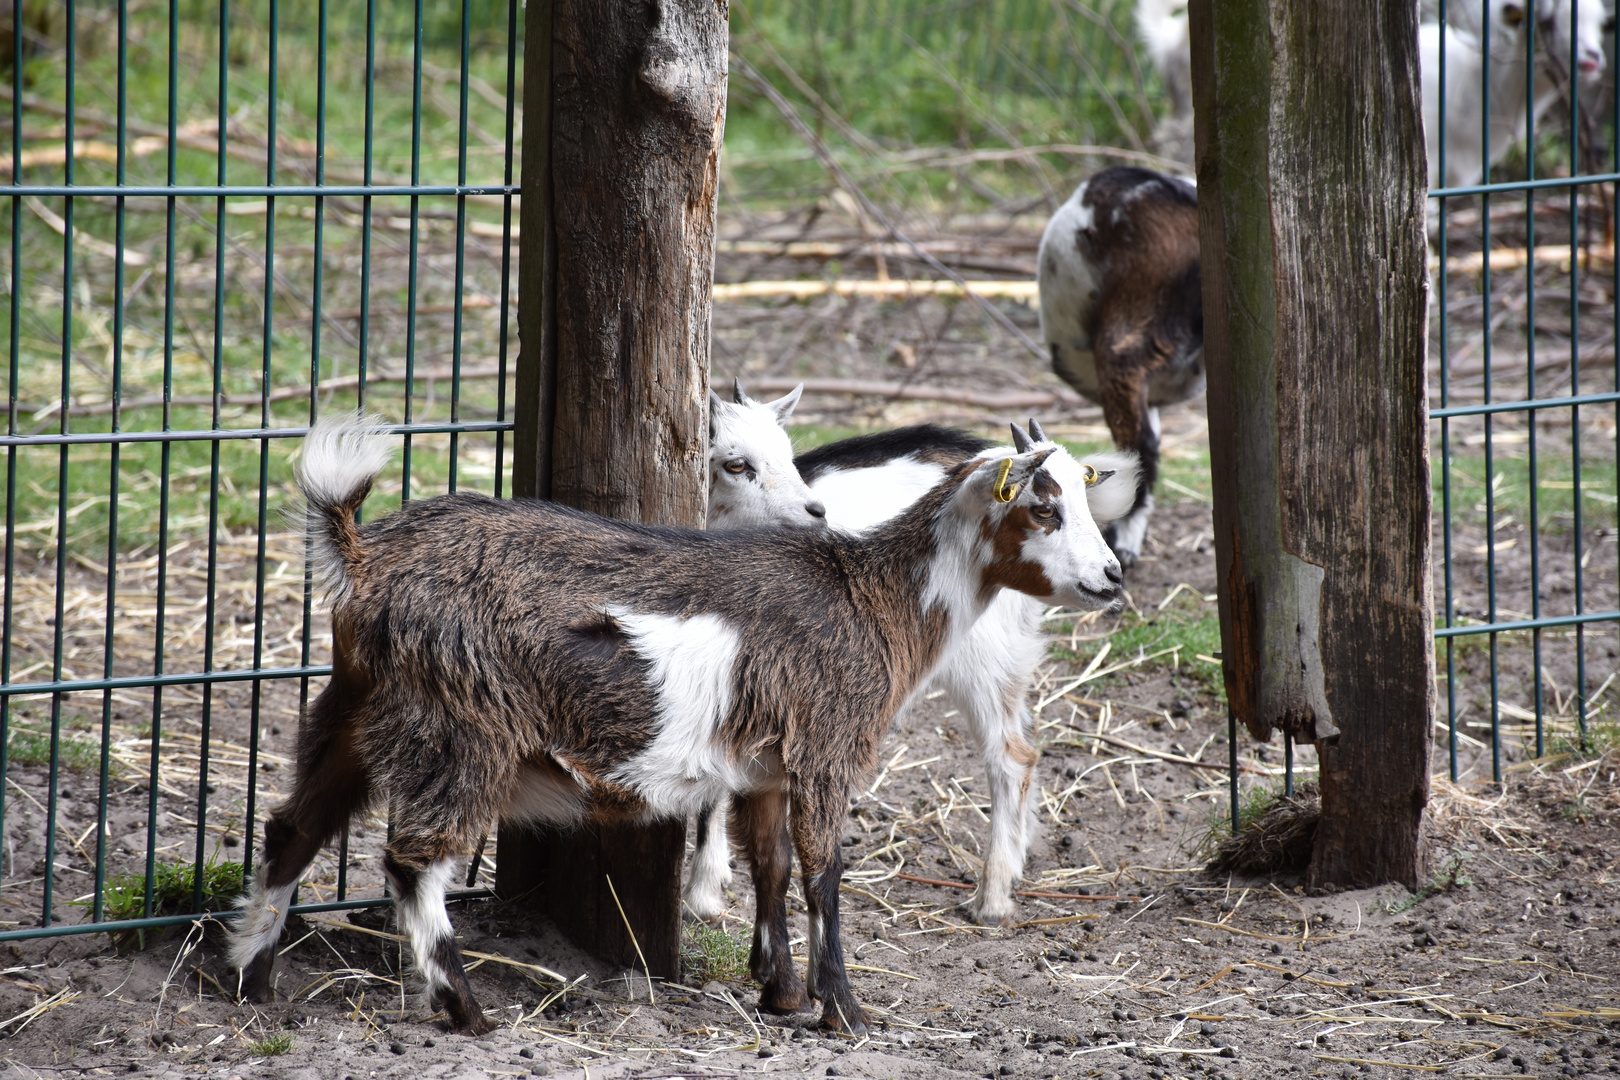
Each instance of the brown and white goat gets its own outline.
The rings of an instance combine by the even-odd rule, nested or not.
[[[471,992],[443,899],[456,860],[494,817],[560,825],[684,816],[729,796],[751,866],[757,906],[750,970],[761,985],[761,1008],[789,1013],[820,999],[825,1025],[856,1034],[867,1028],[844,967],[838,932],[841,834],[850,785],[874,771],[878,740],[1003,588],[1086,609],[1118,608],[1122,574],[1087,511],[1087,483],[1110,483],[1057,447],[963,461],[904,513],[859,537],[805,528],[715,533],[621,523],[548,503],[459,493],[423,500],[362,528],[355,518],[390,449],[386,436],[351,416],[313,428],[299,470],[314,554],[333,600],[333,676],[301,723],[294,791],[266,822],[264,855],[230,948],[247,996],[266,1000],[284,914],[303,868],[353,814],[384,801],[395,815],[382,866],[431,1000],[460,1032],[491,1029]],[[797,853],[809,915],[806,980],[794,972],[786,921],[786,885]]]
[[[1043,235],[1038,260],[1040,320],[1055,372],[1084,396],[1100,404],[1117,448],[1137,451],[1141,460],[1136,507],[1106,532],[1110,545],[1125,567],[1139,559],[1146,534],[1159,458],[1159,407],[1191,399],[1204,391],[1202,300],[1196,191],[1190,183],[1141,168],[1119,167],[1102,171],[1083,183],[1051,219]]]

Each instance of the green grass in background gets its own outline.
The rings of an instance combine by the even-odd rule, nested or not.
[[[1520,433],[1508,431],[1494,449],[1491,475],[1487,477],[1482,447],[1460,446],[1454,438],[1450,462],[1452,521],[1474,525],[1486,524],[1486,490],[1492,491],[1495,517],[1499,529],[1510,515],[1512,523],[1529,522],[1531,481],[1528,452]],[[1536,455],[1537,515],[1542,533],[1567,533],[1572,529],[1575,498],[1573,461],[1568,448],[1544,443]],[[1582,514],[1587,529],[1612,527],[1616,521],[1617,479],[1613,445],[1596,450],[1587,439],[1581,463]],[[1431,480],[1436,515],[1442,513],[1445,478],[1437,442],[1434,451]]]

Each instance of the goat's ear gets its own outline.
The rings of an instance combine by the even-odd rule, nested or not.
[[[1015,450],[1020,454],[1028,452],[1033,444],[1027,434],[1017,424],[1011,424],[1010,426]]]
[[[778,422],[784,426],[793,412],[801,397],[805,385],[801,383],[786,395],[774,402],[769,403],[769,407],[775,412]]]
[[[1011,503],[1022,492],[1031,478],[1055,450],[1049,449],[1017,454],[987,462],[975,469],[975,477],[984,476],[992,498],[998,503]]]
[[[1130,513],[1136,502],[1140,460],[1136,452],[1116,451],[1089,455],[1081,461],[1082,469],[1089,470],[1085,494],[1088,508],[1095,522],[1100,525],[1120,519]]]
[[[725,407],[725,403],[714,391],[711,387],[708,393],[708,429],[710,440],[714,438],[716,430],[716,423],[717,417]]]
[[[752,401],[744,390],[739,378],[734,378],[733,382],[734,398],[735,402],[740,405],[752,404]]]
[[[1028,423],[1028,429],[1030,437],[1037,443],[1041,443],[1051,441],[1041,428],[1037,420],[1032,417]]]

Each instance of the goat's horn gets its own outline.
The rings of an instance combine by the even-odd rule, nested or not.
[[[1020,454],[1028,452],[1033,445],[1026,433],[1017,424],[1010,424],[1015,451]]]
[[[734,397],[737,404],[751,404],[752,402],[744,390],[739,378],[734,377],[733,383],[734,391]]]
[[[1045,442],[1050,441],[1040,426],[1037,420],[1032,417],[1029,421],[1028,426],[1029,434],[1035,442]]]

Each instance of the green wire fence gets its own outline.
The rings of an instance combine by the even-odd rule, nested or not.
[[[311,662],[326,625],[303,571],[302,540],[276,516],[290,500],[290,457],[312,420],[327,408],[368,408],[395,421],[405,452],[372,507],[472,485],[503,495],[508,439],[522,27],[519,0],[67,2],[51,9],[63,54],[40,63],[24,2],[13,4],[10,56],[0,57],[0,92],[9,100],[8,244],[5,577],[0,620],[0,940],[152,928],[198,920],[221,901],[208,876],[220,864],[252,874],[255,823],[289,753],[295,716],[328,668]],[[1616,522],[1585,504],[1615,505],[1620,394],[1581,379],[1597,358],[1620,389],[1618,279],[1596,290],[1580,249],[1614,253],[1593,210],[1620,177],[1620,155],[1598,170],[1595,129],[1612,135],[1613,73],[1598,117],[1573,92],[1565,139],[1531,131],[1520,179],[1435,190],[1438,396],[1433,405],[1443,625],[1438,628],[1451,776],[1502,779],[1514,731],[1539,756],[1558,738],[1587,746],[1603,719],[1616,642]],[[776,34],[775,71],[799,65],[829,111],[847,72],[815,76],[816,57],[907,60],[954,83],[965,113],[1001,94],[1011,123],[1030,100],[1075,101],[1100,140],[1151,126],[1122,2],[761,1],[734,9],[740,50]],[[342,838],[302,912],[385,904],[378,883],[353,886],[350,869],[366,862],[376,822]],[[1493,227],[1529,252],[1523,281],[1493,270]],[[1568,269],[1535,261],[1546,234],[1568,247]],[[779,193],[802,176],[768,163],[758,171]],[[1503,312],[1523,318],[1522,349],[1501,337]],[[1236,726],[1230,732],[1233,819],[1239,799]],[[775,114],[731,118],[752,138]],[[1296,747],[1284,740],[1284,787],[1293,789]],[[1461,384],[1461,364],[1478,354],[1481,382]],[[1563,175],[1538,174],[1538,159],[1560,161]],[[1543,313],[1554,299],[1568,306],[1567,321]]]
[[[381,408],[396,417],[405,447],[399,499],[421,486],[465,487],[469,451],[494,463],[476,470],[500,496],[507,434],[505,384],[512,333],[518,1],[338,5],[349,33],[335,50],[329,1],[101,6],[68,2],[60,14],[65,63],[30,87],[23,3],[15,4],[10,73],[9,389],[4,624],[0,652],[0,774],[17,745],[31,750],[47,772],[42,821],[25,820],[44,840],[34,909],[10,920],[0,939],[153,928],[196,919],[213,903],[206,870],[221,854],[212,830],[240,846],[243,874],[250,874],[263,779],[274,767],[264,743],[266,696],[285,686],[307,701],[310,680],[330,671],[309,661],[317,620],[307,577],[296,578],[296,664],[266,664],[273,504],[284,502],[287,453],[323,408]],[[251,588],[239,614],[252,640],[221,664],[222,544],[235,543],[233,524],[251,537]],[[18,596],[19,576],[54,573],[46,679],[15,671],[16,641],[39,610]],[[112,788],[146,797],[134,870],[109,881]],[[63,767],[93,738],[94,820],[86,830]],[[473,338],[493,350],[493,390],[463,395],[464,346]],[[54,544],[26,544],[29,483],[55,504]],[[70,609],[76,561],[102,574],[100,621]],[[133,553],[153,551],[151,591],[136,614],[119,591]],[[115,20],[115,57],[82,55],[82,20]],[[300,911],[386,902],[350,895],[346,833],[330,898]],[[154,907],[173,862],[188,864],[190,893],[169,912]],[[58,115],[57,154],[31,142],[27,123]],[[174,649],[174,606],[184,606],[201,648]],[[10,792],[0,803],[0,833],[15,833],[23,803]],[[230,771],[241,787],[222,799],[221,745],[240,749]],[[408,79],[410,115],[378,100],[380,64],[393,102]],[[424,109],[424,70],[457,97]],[[378,275],[378,233],[408,269]],[[99,672],[92,676],[77,659],[87,638],[99,637]],[[38,222],[58,234],[60,258],[45,266]],[[426,343],[449,364],[421,379],[419,351]],[[131,629],[149,632],[144,659],[119,646]],[[155,481],[156,505],[130,491],[133,471]],[[253,326],[243,277],[258,277],[259,333]],[[212,81],[212,123],[187,117]],[[105,364],[87,361],[87,331],[106,339]],[[95,472],[106,496],[70,507]],[[52,367],[58,376],[51,402],[30,398]],[[0,903],[21,888],[13,850]],[[148,748],[138,781],[125,752],[131,743]],[[86,506],[96,509],[93,538],[72,528]],[[145,730],[118,723],[132,702],[146,714]],[[185,782],[175,777],[176,739],[186,748]],[[240,98],[264,125],[255,131],[235,109]],[[42,487],[46,456],[54,460],[55,495]],[[61,863],[71,845],[94,872]],[[436,147],[455,146],[424,161],[424,128]],[[449,382],[448,407],[431,396],[435,381]],[[246,683],[247,702],[221,700],[231,687]],[[465,323],[469,307],[486,316],[476,335]],[[109,114],[84,100],[85,89],[114,105]],[[130,110],[165,109],[161,127]],[[40,346],[54,336],[61,349],[53,365]],[[359,310],[334,314],[330,303],[340,295]],[[344,73],[341,103],[330,92],[336,70]],[[469,131],[479,131],[483,153],[469,154]],[[449,314],[448,332],[419,323]],[[83,922],[63,919],[66,904],[82,908]],[[57,182],[33,181],[59,161]],[[263,223],[246,239],[233,222]],[[80,267],[87,250],[107,266]],[[287,71],[305,77],[289,93]],[[75,383],[88,365],[92,388]]]

